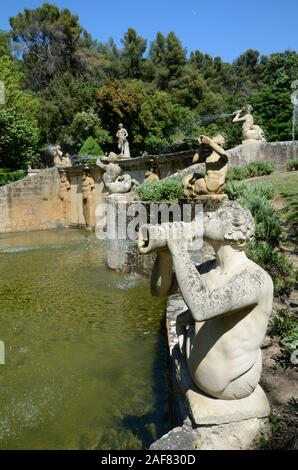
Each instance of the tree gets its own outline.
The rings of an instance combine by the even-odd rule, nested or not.
[[[86,112],[96,104],[95,99],[96,95],[97,85],[94,81],[81,78],[77,79],[72,76],[68,71],[64,73],[56,76],[51,82],[47,88],[40,92],[41,106],[41,111],[39,115],[39,124],[43,141],[49,144],[61,143],[61,145],[66,146],[68,151],[77,150],[76,141],[76,135],[71,127],[76,113]],[[81,140],[83,141],[88,135]]]
[[[83,143],[87,138],[92,139],[98,144],[103,145],[109,142],[111,142],[111,138],[108,132],[102,128],[102,124],[99,118],[92,109],[90,110],[76,113],[71,124],[69,129],[73,142],[75,142],[75,148],[77,149],[81,147]]]
[[[24,118],[16,108],[0,108],[0,166],[13,169],[24,168],[29,162],[34,163],[37,153],[39,138],[39,131],[32,121]]]
[[[90,137],[87,138],[79,152],[79,155],[84,156],[92,155],[93,156],[101,156],[104,154],[102,150],[94,138],[90,136]]]
[[[56,5],[45,3],[43,6],[32,10],[26,8],[23,13],[19,13],[16,17],[11,17],[10,22],[13,39],[20,47],[26,73],[27,85],[35,90],[39,90],[47,86],[53,77],[58,73],[69,71],[77,77],[82,71],[84,62],[80,48],[80,40],[82,29],[77,16],[72,14],[68,9],[64,9],[60,10]]]
[[[160,31],[157,35],[156,40],[152,42],[149,53],[150,59],[156,68],[155,73],[156,86],[162,90],[166,90],[169,86],[171,80],[177,79],[181,75],[183,68],[186,63],[186,50],[182,45],[180,41],[172,31],[166,38]]]
[[[5,89],[5,103],[0,105],[0,165],[15,169],[25,166],[28,161],[34,162],[37,157],[39,140],[39,131],[37,117],[40,110],[40,104],[38,99],[33,94],[22,89],[23,74],[19,69],[18,64],[11,58],[3,55],[0,59],[0,80],[4,83]]]
[[[10,32],[0,30],[0,57],[5,56],[10,56],[11,54],[11,36]]]
[[[121,40],[124,47],[122,53],[122,59],[124,71],[124,76],[130,78],[140,78],[141,74],[141,67],[143,60],[143,56],[146,50],[147,45],[147,41],[143,38],[137,34],[135,30],[130,27]]]

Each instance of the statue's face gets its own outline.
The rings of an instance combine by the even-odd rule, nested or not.
[[[229,228],[230,224],[230,220],[227,218],[222,218],[215,212],[206,212],[204,215],[204,240],[211,242],[225,242],[225,235]]]

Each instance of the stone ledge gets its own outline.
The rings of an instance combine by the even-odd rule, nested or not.
[[[243,421],[215,426],[202,427],[194,429],[187,424],[176,428],[151,445],[150,450],[154,451],[161,450],[173,450],[177,451],[194,450],[251,450],[260,448],[259,444],[261,437],[268,437],[270,434],[270,427],[267,419],[260,419],[254,418]]]

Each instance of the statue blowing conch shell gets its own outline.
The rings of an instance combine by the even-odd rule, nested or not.
[[[262,366],[261,345],[265,336],[272,308],[273,296],[273,283],[266,271],[246,257],[244,249],[254,235],[255,227],[251,212],[234,202],[226,202],[213,212],[204,211],[203,239],[214,248],[216,259],[197,268],[192,260],[188,251],[188,230],[190,225],[182,222],[168,223],[158,226],[146,225],[141,228],[139,234],[139,251],[144,254],[157,252],[157,259],[152,274],[152,295],[157,296],[166,296],[176,292],[178,287],[188,309],[178,317],[176,325],[180,348],[185,358],[189,373],[197,389],[210,397],[225,400],[236,400],[248,397],[256,390],[260,380]],[[195,234],[197,221],[190,223]]]

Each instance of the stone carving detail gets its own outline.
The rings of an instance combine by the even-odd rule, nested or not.
[[[157,160],[156,160],[153,159],[148,162],[149,163],[149,167],[147,172],[145,174],[145,182],[156,182],[160,180],[160,175],[159,166]]]
[[[60,174],[61,185],[60,188],[60,198],[62,202],[63,206],[64,222],[66,227],[70,225],[70,192],[71,186],[66,174],[66,170],[62,170]]]
[[[118,130],[116,136],[118,140],[118,147],[120,151],[119,159],[127,159],[131,158],[130,154],[129,143],[127,139],[128,135],[128,131],[124,128],[123,124],[119,123]]]
[[[254,125],[253,109],[251,105],[248,105],[241,109],[235,112],[234,115],[233,122],[236,123],[242,122],[243,143],[257,142],[259,141],[266,142],[264,131],[258,125]]]
[[[57,166],[71,166],[71,160],[69,154],[66,154],[64,157],[60,145],[56,145],[53,150],[53,155],[54,165]]]
[[[225,199],[224,190],[225,181],[229,166],[229,158],[224,149],[225,140],[223,136],[218,135],[212,138],[205,136],[201,136],[199,140],[201,144],[200,152],[194,156],[193,163],[205,163],[206,167],[206,175],[195,173],[190,174],[184,177],[183,181],[185,198],[195,199],[207,196],[220,199]]]
[[[122,169],[118,164],[109,162],[109,160],[107,157],[100,158],[97,160],[96,165],[100,167],[104,171],[103,180],[106,188],[110,194],[120,194],[127,193],[133,190],[133,189],[140,184],[136,180],[132,179],[130,175],[126,174],[122,175]]]
[[[87,165],[83,170],[82,186],[83,206],[83,213],[87,230],[93,230],[95,224],[94,220],[95,216],[94,209],[94,194],[95,184],[94,180],[90,175],[90,170]]]
[[[197,269],[192,261],[187,249],[186,227],[191,224],[179,223],[162,224],[157,231],[156,227],[148,225],[141,228],[139,235],[139,250],[145,254],[158,251],[157,260],[152,273],[152,293],[156,296],[166,296],[176,291],[179,287],[188,310],[178,316],[176,328],[181,352],[185,357],[190,375],[198,390],[212,397],[224,400],[234,400],[249,397],[257,389],[262,369],[261,345],[266,333],[273,302],[273,284],[269,275],[259,266],[247,258],[244,249],[253,236],[255,231],[254,222],[250,212],[235,202],[227,202],[213,212],[204,212],[204,240],[214,248],[217,260],[202,265]],[[174,266],[175,276],[171,273]],[[155,239],[150,236],[156,234]]]

